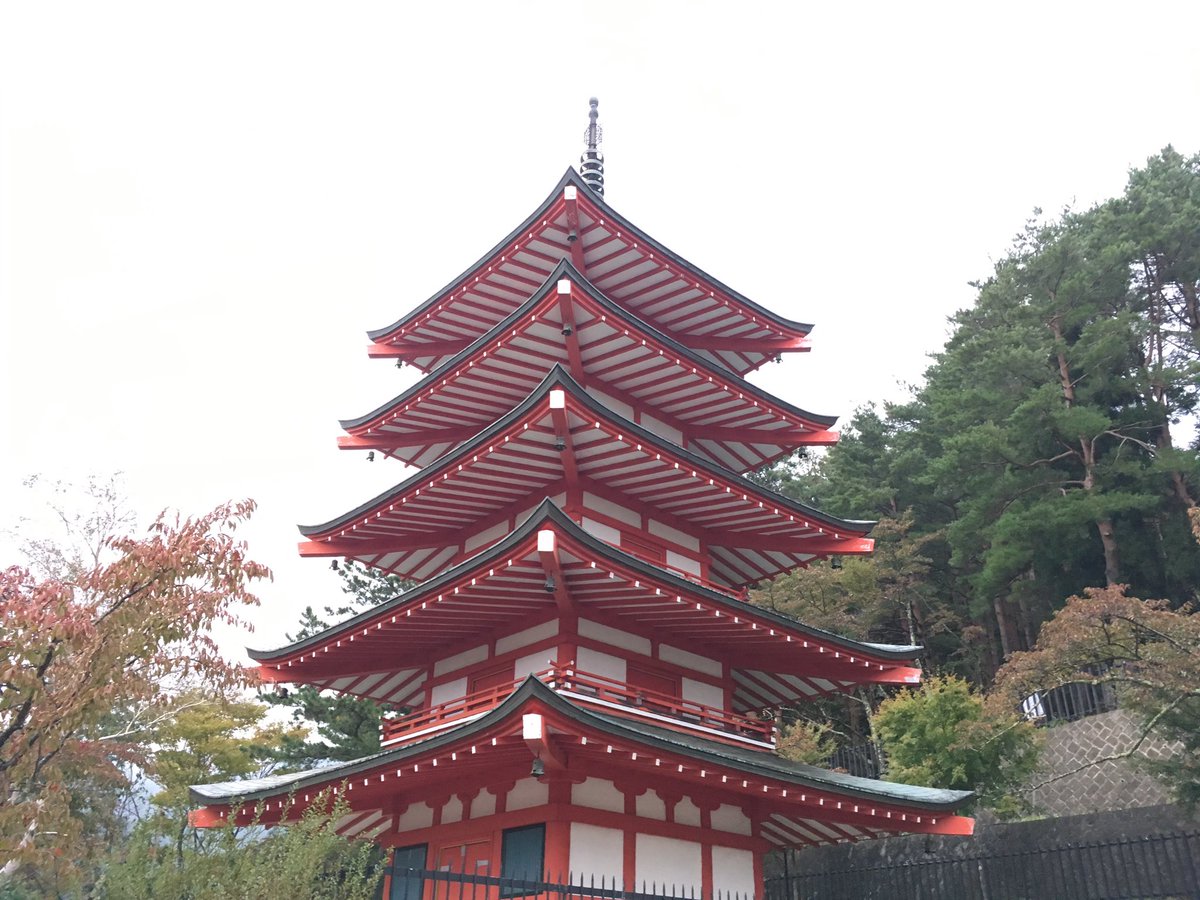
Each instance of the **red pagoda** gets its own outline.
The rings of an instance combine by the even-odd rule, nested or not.
[[[973,822],[954,813],[971,794],[870,780],[790,762],[776,755],[772,710],[871,683],[910,684],[919,681],[918,647],[862,643],[831,634],[747,602],[747,587],[832,555],[869,553],[871,523],[838,519],[763,488],[744,475],[803,446],[833,443],[832,419],[792,406],[745,381],[743,376],[784,353],[807,350],[810,327],[770,313],[673,253],[613,211],[603,199],[603,161],[594,99],[581,171],[569,170],[533,214],[448,286],[392,325],[370,333],[369,354],[415,366],[425,378],[370,414],[345,422],[341,447],[381,452],[418,470],[393,488],[328,523],[302,529],[301,555],[349,559],[415,581],[417,586],[316,636],[252,656],[267,682],[298,683],[387,703],[381,753],[294,775],[193,787],[196,824],[293,821],[324,789],[338,791],[350,809],[338,830],[393,849],[393,873],[421,870],[609,884],[626,891],[669,885],[674,893],[761,895],[765,852],[908,833],[970,834]],[[388,896],[402,896],[414,881],[395,876]]]

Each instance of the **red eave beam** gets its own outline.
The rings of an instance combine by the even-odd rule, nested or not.
[[[551,529],[541,529],[537,535],[537,550],[540,562],[547,578],[547,590],[554,595],[558,609],[564,613],[574,612],[574,604],[567,588],[567,582],[561,567],[557,546],[557,533]]]
[[[456,341],[433,341],[429,342],[397,344],[389,343],[370,343],[367,350],[369,358],[403,359],[450,355],[457,353],[469,346],[472,341],[468,340]]]
[[[693,350],[724,351],[734,351],[760,353],[805,352],[811,350],[811,342],[807,336],[780,339],[764,338],[747,338],[708,336],[695,336],[680,332],[672,332],[672,337],[682,344]]]
[[[461,427],[459,428],[431,428],[418,431],[402,433],[396,432],[380,432],[370,435],[345,435],[337,437],[338,449],[361,450],[388,450],[412,444],[420,445],[435,442],[461,442],[473,437],[480,431],[480,427]]]

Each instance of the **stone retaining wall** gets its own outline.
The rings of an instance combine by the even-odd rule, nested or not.
[[[1159,782],[1138,768],[1132,760],[1113,760],[1088,767],[1046,784],[1048,778],[1078,769],[1083,763],[1126,752],[1136,741],[1139,729],[1135,719],[1124,710],[1115,710],[1071,722],[1055,724],[1044,729],[1040,771],[1031,782],[1039,787],[1032,789],[1030,799],[1038,813],[1049,816],[1063,816],[1158,805],[1169,802],[1169,795]],[[1138,752],[1148,758],[1161,759],[1171,755],[1175,748],[1169,743],[1152,739],[1143,742]]]

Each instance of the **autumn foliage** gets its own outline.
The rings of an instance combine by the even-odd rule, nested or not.
[[[87,799],[76,795],[79,784],[98,778],[121,779],[116,763],[135,751],[136,738],[170,711],[175,696],[185,687],[218,694],[245,682],[243,672],[223,659],[208,631],[216,623],[239,624],[238,609],[258,602],[248,588],[254,580],[271,577],[268,568],[246,558],[245,545],[232,535],[254,508],[250,501],[224,505],[196,519],[160,516],[142,537],[114,536],[106,539],[101,563],[40,580],[25,569],[12,567],[0,573],[0,798],[0,870],[6,875],[25,865],[44,871],[66,867],[87,854],[80,817],[87,814]]]
[[[1144,600],[1128,596],[1123,585],[1110,587],[1087,589],[1082,595],[1070,597],[1064,607],[1042,627],[1034,650],[1014,654],[998,674],[992,695],[996,708],[1013,707],[1030,694],[1072,683],[1109,684],[1117,691],[1121,706],[1134,712],[1142,722],[1140,737],[1118,756],[1133,756],[1148,736],[1178,741],[1182,751],[1173,755],[1162,774],[1183,803],[1194,806],[1200,799],[1200,763],[1196,762],[1200,744],[1200,617],[1189,605],[1176,610],[1165,600]]]

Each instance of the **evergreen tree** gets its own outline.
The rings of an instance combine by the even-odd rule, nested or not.
[[[346,761],[370,755],[380,749],[380,717],[390,709],[389,705],[347,694],[335,694],[305,684],[272,693],[263,693],[260,698],[273,705],[292,708],[292,721],[304,729],[284,738],[278,754],[279,761],[289,768],[304,769],[329,761]],[[319,633],[347,618],[369,609],[402,593],[410,584],[394,575],[382,575],[355,562],[347,562],[337,568],[346,598],[342,604],[327,606],[320,615],[308,606],[302,615],[299,629],[288,641],[298,641]]]

